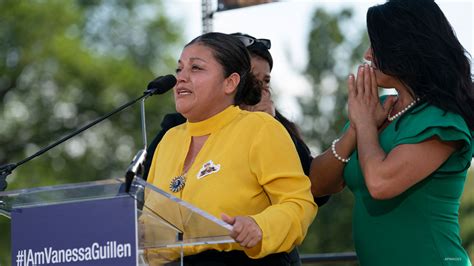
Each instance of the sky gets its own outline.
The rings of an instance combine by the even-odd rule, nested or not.
[[[355,32],[360,29],[365,29],[365,15],[368,8],[374,5],[384,3],[384,0],[349,0],[344,1],[338,0],[282,0],[275,3],[266,4],[215,13],[213,17],[213,31],[228,33],[241,32],[249,34],[258,38],[267,38],[272,40],[272,46],[270,50],[274,60],[274,67],[272,71],[272,88],[277,98],[276,104],[278,109],[290,119],[297,120],[300,116],[300,111],[295,97],[302,97],[310,91],[309,84],[301,73],[305,69],[307,61],[307,47],[310,22],[312,15],[317,8],[324,8],[329,11],[336,11],[348,7],[355,11],[354,16],[355,24],[346,28],[348,34]],[[470,54],[474,55],[474,0],[440,0],[436,1],[450,22],[461,43]],[[202,33],[201,6],[201,0],[164,0],[167,11],[172,19],[183,25],[186,43]],[[217,6],[217,0],[213,4],[213,11]]]

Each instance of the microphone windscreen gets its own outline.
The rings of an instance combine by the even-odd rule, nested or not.
[[[171,75],[161,76],[159,77],[150,82],[147,87],[147,92],[151,92],[151,94],[164,94],[175,86],[177,82],[176,78],[173,75],[169,74]]]

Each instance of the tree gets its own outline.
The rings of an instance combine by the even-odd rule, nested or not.
[[[463,245],[470,256],[471,260],[474,260],[474,172],[472,166],[471,167],[465,185],[463,194],[461,200],[459,214],[460,232]]]
[[[358,63],[362,62],[363,54],[368,45],[368,40],[364,29],[358,29],[350,35],[346,29],[349,24],[354,28],[353,14],[351,9],[344,9],[336,13],[332,14],[322,9],[317,9],[312,18],[309,36],[308,51],[309,59],[305,74],[312,85],[312,96],[299,99],[303,114],[303,120],[301,124],[303,133],[310,146],[318,152],[330,147],[331,141],[339,136],[347,120],[347,90],[346,79]],[[318,214],[309,231],[301,249],[301,253],[318,253],[354,251],[352,236],[352,205],[353,198],[349,191],[345,190],[332,196],[327,204],[319,209]]]
[[[181,47],[180,27],[169,20],[160,1],[82,1],[22,1],[6,0],[0,2],[0,115],[0,165],[17,162],[90,121],[141,95],[148,82],[154,78],[156,73],[169,73],[174,69],[176,49]],[[121,177],[135,153],[143,145],[140,132],[139,104],[96,126],[37,158],[19,167],[8,177],[9,189],[35,187]],[[148,132],[157,133],[162,114],[172,110],[171,97],[151,97],[147,102]],[[0,243],[9,243],[8,220],[1,219],[0,224]],[[0,265],[9,265],[9,249],[2,244],[0,251]]]

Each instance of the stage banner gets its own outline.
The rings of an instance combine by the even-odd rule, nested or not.
[[[12,246],[12,265],[17,266],[64,265],[106,265],[123,266],[137,265],[137,250],[136,201],[128,195],[107,199],[87,200],[68,203],[20,208],[14,209],[11,216]]]
[[[255,5],[263,4],[268,3],[277,2],[277,0],[218,0],[218,5],[217,12],[239,8],[247,7]]]

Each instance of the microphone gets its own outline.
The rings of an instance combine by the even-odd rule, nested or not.
[[[155,94],[162,94],[168,91],[175,86],[176,82],[176,78],[172,75],[167,75],[165,76],[156,78],[148,84],[147,89],[143,95],[121,106],[115,110],[93,121],[78,129],[63,137],[51,144],[41,149],[32,155],[16,163],[7,164],[0,166],[0,191],[4,191],[7,187],[7,183],[6,179],[8,175],[10,175],[15,168],[37,157],[64,142],[88,129],[115,114],[127,108],[132,105],[138,101],[148,97]],[[143,100],[142,103],[142,118],[144,113],[143,106]],[[144,122],[142,119],[142,129],[144,129]],[[136,166],[132,169],[136,171]],[[140,161],[144,159],[139,156],[141,158]]]
[[[147,89],[147,90],[143,93],[152,95],[159,94],[164,94],[175,86],[177,82],[176,78],[172,75],[167,75],[165,76],[161,76],[153,80],[148,84]]]

